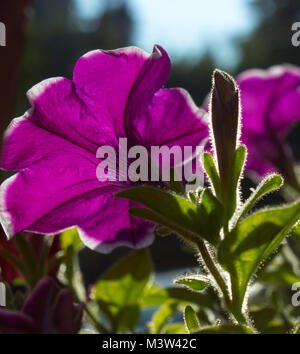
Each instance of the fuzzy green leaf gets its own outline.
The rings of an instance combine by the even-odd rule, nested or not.
[[[185,309],[184,312],[184,320],[186,328],[187,329],[189,333],[193,333],[196,331],[200,330],[200,325],[199,320],[195,311],[189,304]]]
[[[186,287],[191,289],[195,291],[201,291],[205,289],[209,284],[209,279],[206,277],[199,274],[189,274],[185,275],[175,279],[174,282],[175,283],[180,285],[184,285]]]
[[[196,332],[193,333],[195,334],[254,334],[253,330],[250,328],[246,326],[238,325],[219,325],[221,326],[216,326],[203,328]]]
[[[268,193],[269,193],[281,187],[283,180],[281,176],[276,174],[270,174],[264,178],[244,204],[240,211],[239,212],[238,217],[238,221],[242,219],[251,209],[259,199]]]
[[[172,230],[190,241],[195,242],[200,236],[215,246],[219,241],[219,232],[222,225],[221,219],[223,211],[223,207],[208,188],[202,194],[200,205],[198,206],[183,197],[166,192],[159,189],[145,186],[133,188],[120,192],[117,196],[135,201],[146,206],[149,209],[139,208],[131,208],[130,213],[138,217],[153,221]]]
[[[250,216],[235,227],[220,244],[218,255],[219,260],[224,269],[230,273],[232,286],[233,303],[236,309],[240,310],[243,304],[245,293],[251,277],[261,262],[273,252],[277,248],[284,238],[300,219],[300,200],[296,203],[279,208],[260,211]]]
[[[205,170],[211,182],[215,192],[218,197],[220,198],[221,194],[221,184],[217,169],[214,161],[213,158],[210,153],[206,152],[203,155],[202,159],[202,163]]]

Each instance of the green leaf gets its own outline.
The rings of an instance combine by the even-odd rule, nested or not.
[[[244,204],[238,214],[237,222],[243,218],[251,209],[259,199],[268,193],[269,193],[281,187],[283,180],[281,176],[276,174],[270,174],[264,178]]]
[[[208,152],[204,152],[202,159],[202,163],[205,170],[211,182],[215,192],[218,197],[219,199],[221,195],[221,184],[220,177],[219,177],[217,169],[212,156]]]
[[[169,297],[178,301],[182,302],[193,303],[198,305],[201,307],[207,307],[209,308],[214,306],[214,301],[216,300],[212,298],[212,297],[205,294],[204,294],[193,292],[185,288],[177,287],[170,287],[166,289]]]
[[[295,274],[292,268],[292,267],[287,264],[281,264],[277,269],[271,270],[266,269],[266,270],[260,273],[257,279],[257,281],[274,284],[291,286],[295,283],[300,281],[300,277]]]
[[[295,237],[299,239],[300,239],[300,223],[296,225],[296,226],[292,231],[291,236]]]
[[[189,333],[193,333],[196,331],[200,330],[200,325],[199,320],[195,311],[189,304],[185,309],[184,312],[184,320],[186,328],[187,329]]]
[[[266,210],[255,213],[244,220],[231,231],[220,244],[219,249],[218,258],[223,268],[230,273],[232,288],[233,304],[239,311],[242,307],[246,290],[251,277],[261,262],[273,252],[277,248],[284,238],[298,221],[300,216],[300,200],[297,203],[279,208]]]
[[[128,306],[121,308],[119,312],[115,321],[116,325],[116,332],[121,333],[125,333],[134,331],[134,329],[137,324],[139,320],[140,314],[140,310],[139,306],[135,305],[130,305],[132,306]]]
[[[199,205],[199,218],[202,218],[199,222],[201,229],[201,236],[212,243],[213,245],[217,245],[220,240],[220,231],[224,223],[224,209],[222,205],[216,197],[212,193],[211,189],[205,188],[201,195],[201,199]]]
[[[186,329],[184,324],[182,323],[173,323],[164,327],[163,333],[166,334],[188,334],[187,330]]]
[[[161,305],[168,299],[169,295],[166,289],[160,288],[155,284],[148,283],[144,290],[143,294],[139,301],[140,306],[145,307],[150,307],[159,306]]]
[[[178,305],[177,301],[171,299],[169,300],[168,300],[156,311],[152,317],[150,325],[150,331],[152,334],[156,334],[160,333],[163,327],[176,310]]]
[[[60,235],[61,246],[63,250],[67,250],[69,248],[68,247],[72,246],[73,249],[74,247],[74,250],[78,250],[83,247],[83,244],[78,234],[77,228],[75,227],[70,229],[69,229],[62,232]]]
[[[246,326],[238,325],[219,325],[221,326],[216,326],[203,328],[196,332],[193,333],[195,334],[254,334],[253,330],[250,328]]]
[[[192,242],[196,242],[199,236],[205,239],[214,245],[218,244],[219,238],[219,231],[221,224],[217,218],[221,214],[223,209],[221,205],[208,189],[202,193],[201,203],[199,207],[188,200],[180,196],[171,194],[156,188],[148,187],[145,186],[133,188],[120,192],[117,196],[122,198],[126,198],[135,201],[148,207],[150,209],[140,208],[130,208],[131,214],[141,218],[151,220],[164,226],[172,230]]]
[[[236,150],[234,156],[234,161],[232,169],[232,182],[228,191],[223,192],[226,194],[226,195],[224,204],[227,210],[227,218],[229,219],[234,213],[236,209],[237,205],[237,200],[239,197],[239,183],[245,161],[247,151],[245,146],[244,145],[240,145]]]
[[[175,279],[174,282],[175,283],[181,285],[183,285],[195,291],[201,291],[205,289],[209,284],[209,282],[210,282],[208,278],[199,274],[188,274],[186,275],[185,275]]]
[[[270,307],[266,307],[255,311],[250,311],[250,316],[254,321],[255,328],[260,332],[263,333],[267,328],[272,319],[276,316],[276,310]]]
[[[148,282],[152,271],[152,264],[148,249],[142,249],[132,252],[109,269],[102,275],[95,285],[94,296],[96,300],[100,300],[109,304],[115,305],[118,307],[123,307],[132,305],[136,305],[140,297],[142,296],[144,289]]]
[[[198,203],[199,199],[199,197],[194,192],[190,191],[189,193],[188,191],[188,197],[190,201],[196,204]]]

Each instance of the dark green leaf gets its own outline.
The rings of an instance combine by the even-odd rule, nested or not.
[[[256,311],[252,311],[250,312],[250,316],[254,321],[255,328],[261,333],[264,333],[268,326],[270,322],[276,315],[276,310],[270,307],[265,307],[267,308],[260,309]]]
[[[173,168],[171,168],[170,171],[170,183],[169,181],[170,190],[178,194],[184,195],[184,191],[182,183],[182,181],[180,181],[176,180],[176,170]]]

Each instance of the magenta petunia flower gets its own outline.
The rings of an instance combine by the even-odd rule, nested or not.
[[[155,46],[151,55],[135,47],[131,47],[109,51],[94,50],[79,59],[75,67],[72,81],[65,78],[54,78],[46,80],[35,86],[27,94],[32,107],[24,116],[13,120],[5,135],[1,167],[6,170],[19,171],[14,176],[5,181],[1,187],[1,222],[9,237],[23,230],[27,230],[40,233],[54,233],[73,226],[78,226],[80,235],[85,244],[91,248],[103,252],[108,252],[118,245],[126,245],[139,248],[147,245],[153,240],[153,224],[128,215],[128,209],[131,205],[129,201],[114,198],[115,194],[121,190],[132,186],[131,182],[109,181],[100,182],[96,177],[96,170],[99,160],[96,156],[97,149],[101,146],[111,146],[117,150],[119,138],[128,138],[128,146],[141,145],[148,149],[152,146],[198,146],[208,134],[202,111],[196,108],[187,92],[181,89],[161,89],[169,77],[170,67],[170,60],[163,48]]]
[[[73,302],[73,297],[70,289],[61,289],[57,283],[50,277],[46,277],[39,282],[28,298],[20,311],[0,310],[0,333],[7,334],[76,334],[80,330],[83,311],[83,305],[75,305]]]
[[[292,153],[285,139],[292,126],[295,122],[300,120],[300,69],[291,65],[272,66],[269,70],[250,70],[241,74],[236,78],[240,89],[242,110],[242,141],[248,146],[248,153],[247,168],[254,171],[260,175],[264,175],[269,172],[277,171],[283,174],[286,178],[290,180],[294,179],[291,165],[293,160]]]

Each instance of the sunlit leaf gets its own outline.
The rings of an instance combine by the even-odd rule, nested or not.
[[[218,197],[220,198],[221,194],[221,184],[217,169],[212,156],[207,152],[206,151],[203,155],[202,159],[202,163],[205,170],[213,186],[215,192]]]
[[[287,234],[298,221],[300,217],[300,200],[297,203],[279,208],[266,210],[258,212],[248,217],[234,228],[225,238],[220,245],[218,254],[218,258],[223,268],[230,273],[232,285],[233,303],[237,309],[241,309],[248,284],[251,277],[261,262],[273,252],[279,245]]]
[[[176,301],[174,300],[167,300],[154,314],[152,317],[150,325],[150,332],[154,334],[156,334],[160,333],[163,327],[176,310],[178,305]]]
[[[134,216],[151,220],[168,228],[195,243],[200,236],[215,245],[219,242],[219,231],[221,227],[221,217],[223,210],[221,205],[208,188],[202,193],[201,202],[199,206],[180,196],[169,193],[156,188],[143,186],[129,189],[118,194],[118,197],[126,198],[137,202],[144,205],[150,209],[140,208],[133,208],[129,210]]]
[[[67,250],[71,245],[75,250],[78,250],[83,247],[83,244],[80,238],[76,227],[69,229],[62,232],[60,235],[61,246],[63,250]]]
[[[200,325],[199,320],[195,311],[189,304],[188,306],[186,306],[184,313],[184,320],[186,328],[190,334],[196,331],[200,330]]]
[[[250,328],[246,326],[236,325],[219,325],[221,326],[216,326],[203,328],[196,332],[193,333],[195,334],[254,334],[253,330]]]
[[[272,174],[267,176],[266,176],[257,187],[255,190],[244,204],[240,211],[239,210],[238,220],[242,219],[251,209],[260,198],[269,193],[277,189],[282,185],[283,181],[282,177],[280,175]]]
[[[143,307],[148,307],[159,306],[161,305],[168,299],[169,295],[167,290],[162,288],[160,288],[155,284],[151,283],[153,284],[147,284],[142,295],[139,299],[139,304]]]
[[[209,279],[206,277],[199,274],[189,274],[176,278],[173,282],[180,285],[182,285],[195,291],[201,291],[205,289],[209,284]]]
[[[184,324],[182,323],[171,323],[173,324],[166,325],[163,330],[163,333],[166,334],[186,334],[188,333],[186,329]]]
[[[132,252],[109,269],[102,275],[95,285],[94,296],[96,300],[100,300],[110,304],[116,305],[118,307],[123,307],[132,305],[136,305],[139,299],[142,295],[145,287],[149,280],[152,270],[152,264],[148,249],[142,249]]]

